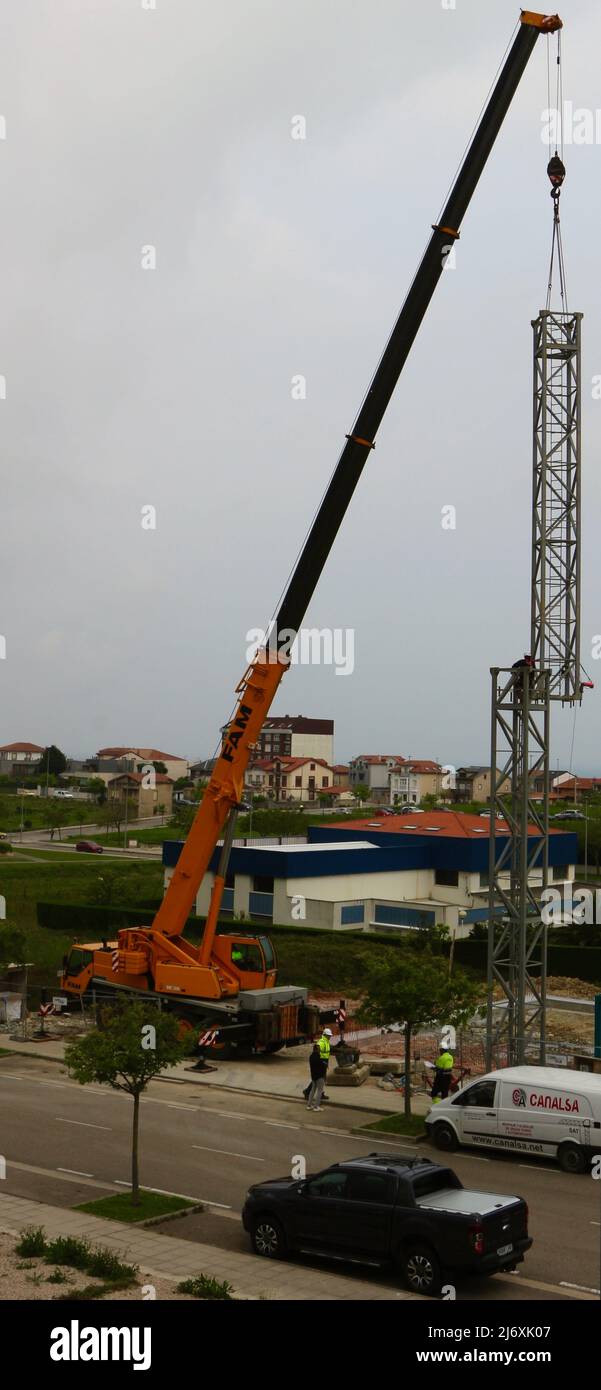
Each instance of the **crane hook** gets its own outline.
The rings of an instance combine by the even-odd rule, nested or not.
[[[565,167],[556,150],[554,155],[549,162],[547,168],[547,173],[552,186],[551,191],[551,195],[554,199],[558,197],[564,180],[566,175]]]

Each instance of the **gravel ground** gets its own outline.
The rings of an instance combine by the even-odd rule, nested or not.
[[[97,1284],[101,1281],[77,1270],[66,1267],[60,1267],[68,1282],[57,1284],[47,1282],[57,1268],[46,1264],[40,1258],[25,1258],[14,1253],[17,1240],[14,1236],[0,1232],[0,1299],[26,1301],[53,1300],[70,1291],[75,1299],[80,1290],[90,1284]],[[137,1284],[128,1289],[106,1294],[101,1301],[139,1301],[143,1299],[142,1288],[146,1285],[155,1287],[157,1301],[199,1301],[175,1292],[176,1282],[139,1272]]]

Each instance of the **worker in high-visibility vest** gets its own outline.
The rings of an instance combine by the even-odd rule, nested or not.
[[[454,1065],[454,1060],[453,1056],[448,1049],[443,1048],[435,1063],[435,1077],[431,1095],[432,1095],[433,1104],[442,1099],[446,1099],[448,1095],[451,1079],[452,1069]]]
[[[330,1057],[331,1047],[330,1040],[333,1035],[332,1031],[328,1028],[324,1028],[323,1032],[320,1038],[315,1041],[313,1050],[318,1049],[319,1054],[319,1058],[323,1068],[323,1078],[324,1088],[327,1074],[327,1069]],[[314,1080],[313,1075],[303,1092],[306,1101],[309,1105],[309,1097]],[[323,1089],[320,1096],[320,1101],[327,1098]]]

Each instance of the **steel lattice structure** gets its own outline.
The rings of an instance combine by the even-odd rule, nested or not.
[[[533,322],[534,372],[531,643],[530,651],[538,668],[550,670],[550,699],[571,703],[580,698],[580,494],[581,475],[580,340],[581,312],[572,314],[543,310]]]
[[[581,699],[580,636],[580,484],[581,462],[580,406],[581,314],[543,310],[533,322],[534,366],[531,619],[531,654],[511,669],[493,668],[490,810],[487,1066],[492,1067],[497,1043],[506,1043],[507,1062],[545,1061],[546,1024],[547,929],[541,918],[540,898],[549,878],[549,726],[552,701],[573,704]],[[495,984],[501,985],[507,1006],[495,1016],[492,993]],[[507,831],[497,840],[492,829],[499,812],[506,817]],[[542,787],[542,799],[534,801],[531,793],[536,774]]]
[[[541,1062],[545,1053],[546,929],[540,914],[540,894],[548,884],[549,673],[523,664],[508,669],[492,668],[491,775],[491,832],[489,842],[489,902],[487,1067],[493,1067],[495,1046],[502,1039],[507,1045],[507,1063],[522,1063],[535,1047]],[[492,990],[499,983],[505,997],[495,1025]],[[543,778],[543,801],[533,801],[530,793],[535,775]],[[496,837],[494,829],[498,816],[504,816],[503,830]],[[509,809],[501,792],[509,782]]]

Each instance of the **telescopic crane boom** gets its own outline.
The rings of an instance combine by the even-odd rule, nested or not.
[[[434,224],[428,245],[344,448],[300,556],[277,615],[276,634],[298,631],[375,440],[376,435],[402,370],[441,275],[450,246],[458,238],[460,225],[539,35],[562,27],[561,18],[522,10],[518,31],[465,157],[438,223]],[[153,928],[167,936],[180,935],[231,809],[240,804],[250,749],[257,738],[290,660],[262,648],[235,689],[240,701],[225,733],[220,754],[163,901],[154,920]],[[226,838],[201,949],[201,961],[208,964],[217,922],[228,849]]]
[[[310,1006],[298,1003],[299,991],[292,987],[277,987],[273,948],[266,937],[239,943],[216,933],[229,855],[249,757],[290,660],[291,636],[297,633],[375,440],[378,430],[472,196],[539,35],[563,27],[560,18],[522,10],[517,32],[438,221],[433,225],[429,242],[361,407],[349,434],[280,606],[276,621],[276,647],[259,650],[236,689],[237,707],[223,735],[221,751],[161,905],[151,926],[120,929],[118,942],[73,947],[62,974],[63,989],[80,996],[90,987],[150,993],[170,1002],[185,1019],[184,1004],[205,1009],[205,1021],[226,1016],[233,1021],[229,1030],[252,1046],[288,1046],[310,1030]],[[196,948],[182,934],[201,882],[224,829],[225,833],[202,941]],[[259,1002],[262,1013],[252,1013]]]

